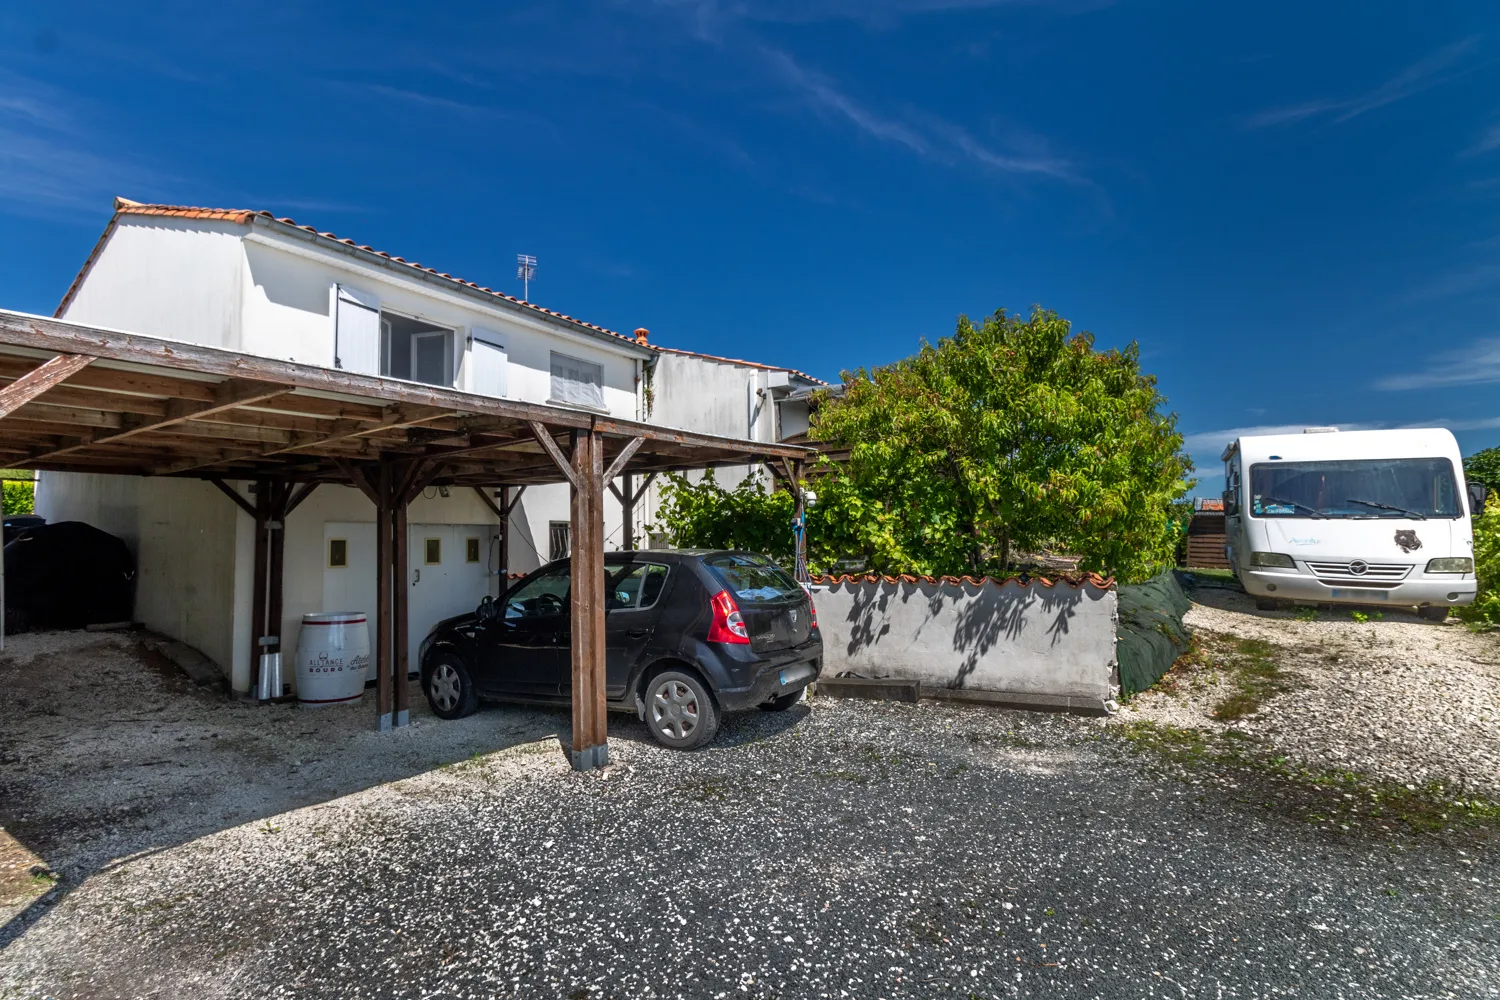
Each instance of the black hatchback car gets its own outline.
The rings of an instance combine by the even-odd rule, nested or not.
[[[605,553],[606,696],[610,709],[635,711],[663,745],[685,749],[702,745],[714,737],[721,713],[756,708],[775,712],[792,707],[820,672],[823,650],[811,597],[790,575],[763,555],[735,551],[674,550]],[[421,684],[436,715],[451,719],[471,714],[482,699],[567,704],[571,694],[570,562],[558,561],[541,568],[513,584],[497,602],[486,597],[475,612],[440,622],[422,643],[419,657]]]

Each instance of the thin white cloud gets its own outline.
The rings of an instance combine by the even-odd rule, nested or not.
[[[921,112],[898,117],[876,112],[839,89],[824,75],[806,69],[784,51],[766,48],[761,50],[776,77],[803,96],[815,109],[836,114],[877,140],[902,146],[922,158],[948,164],[967,161],[985,168],[1005,173],[1041,175],[1071,181],[1081,180],[1071,164],[1037,149],[1039,141],[1030,139],[1025,150],[999,150],[983,143],[960,125]]]
[[[1487,263],[1472,266],[1433,278],[1403,294],[1396,300],[1398,304],[1409,305],[1425,301],[1441,299],[1462,295],[1494,286],[1500,279],[1500,263]]]
[[[106,133],[91,124],[87,109],[65,92],[18,74],[0,71],[0,200],[10,212],[41,217],[79,219],[98,216],[108,206],[113,195],[123,192],[144,195],[166,187],[167,176],[135,160],[127,151],[111,146]]]
[[[1467,347],[1443,352],[1437,355],[1431,364],[1418,371],[1398,373],[1376,381],[1376,388],[1395,391],[1500,383],[1500,337],[1479,338]]]
[[[1465,156],[1477,156],[1500,148],[1500,122],[1488,126],[1482,131],[1475,141],[1465,152]]]
[[[1257,129],[1289,124],[1324,115],[1332,115],[1335,122],[1345,122],[1371,111],[1400,101],[1446,82],[1458,72],[1457,66],[1477,47],[1477,39],[1469,38],[1442,48],[1411,65],[1368,92],[1344,99],[1319,99],[1289,106],[1269,109],[1246,117],[1243,123],[1247,128]]]
[[[909,17],[950,12],[1009,7],[1047,7],[1062,13],[1075,13],[1111,6],[1114,0],[654,0],[654,5],[688,14],[701,31],[714,34],[727,22],[742,21],[772,24],[808,24],[838,21],[850,21],[878,28],[894,27]]]

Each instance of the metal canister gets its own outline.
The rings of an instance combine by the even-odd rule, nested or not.
[[[281,697],[283,692],[281,653],[263,653],[260,658],[259,679],[257,694],[259,700],[264,701]]]

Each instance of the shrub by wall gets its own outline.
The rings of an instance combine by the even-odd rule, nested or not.
[[[1471,606],[1457,608],[1457,616],[1475,628],[1500,628],[1500,493],[1491,492],[1483,513],[1473,520],[1475,566],[1479,589],[1475,602]]]

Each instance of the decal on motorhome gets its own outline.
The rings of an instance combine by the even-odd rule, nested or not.
[[[1395,532],[1395,542],[1403,551],[1408,553],[1413,551],[1422,547],[1422,543],[1417,537],[1414,529],[1400,529]]]

